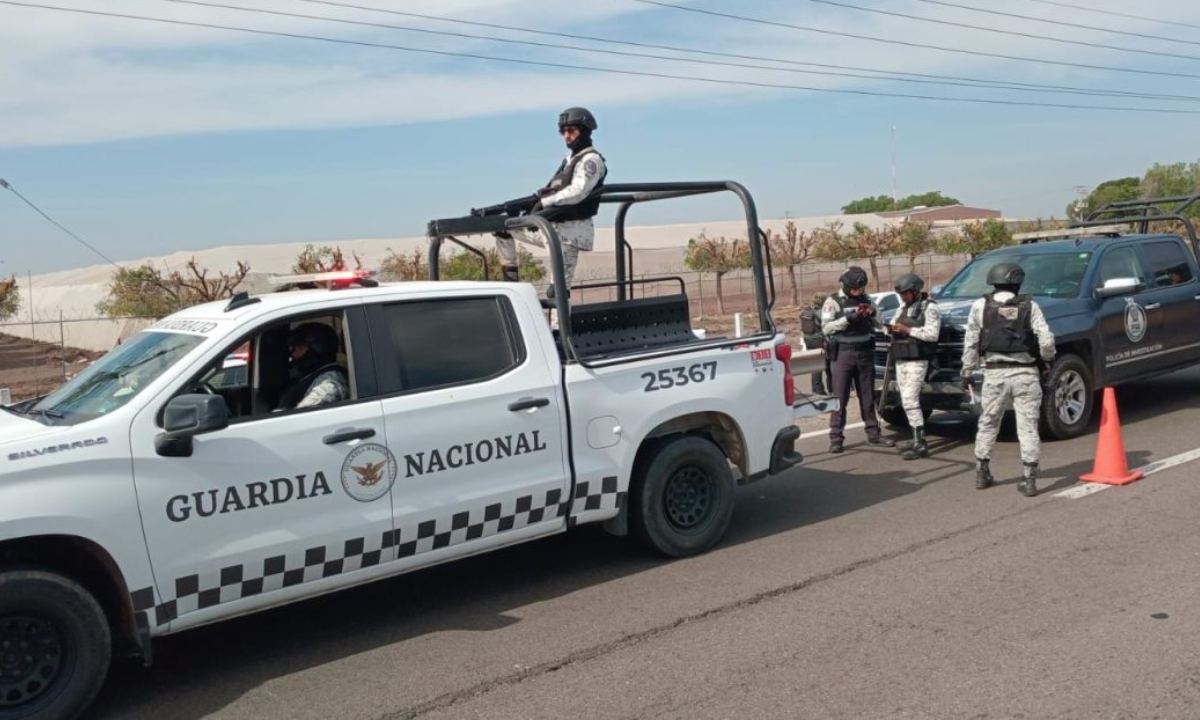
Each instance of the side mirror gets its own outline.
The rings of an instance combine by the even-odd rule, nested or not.
[[[227,428],[229,421],[228,409],[223,397],[218,395],[200,394],[184,394],[170,400],[164,410],[163,419],[164,432],[159,434],[155,440],[155,447],[159,455],[166,457],[187,457],[192,455],[194,436]]]
[[[1098,298],[1103,299],[1124,295],[1131,294],[1137,291],[1139,287],[1139,283],[1136,278],[1126,277],[1120,278],[1113,278],[1106,280],[1102,287],[1098,288],[1095,293]]]
[[[936,297],[944,287],[943,283],[932,286],[932,287],[929,293],[931,297]]]

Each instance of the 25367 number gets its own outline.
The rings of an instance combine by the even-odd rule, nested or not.
[[[650,392],[669,389],[673,387],[687,385],[691,383],[699,383],[715,379],[717,368],[717,362],[713,361],[691,365],[664,369],[655,372],[642,373],[641,378],[646,381],[644,392]]]

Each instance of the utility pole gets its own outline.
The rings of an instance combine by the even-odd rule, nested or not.
[[[893,123],[891,127],[891,161],[892,183],[892,190],[893,210],[898,203],[897,181],[896,158],[896,127]]]

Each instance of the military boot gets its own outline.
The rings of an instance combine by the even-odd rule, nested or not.
[[[975,489],[980,490],[987,489],[993,485],[994,479],[990,471],[990,459],[977,459]]]
[[[1023,476],[1017,487],[1020,493],[1027,497],[1033,497],[1037,495],[1036,481],[1037,481],[1039,467],[1038,463],[1024,463],[1024,469]]]
[[[868,436],[866,444],[869,446],[886,447],[895,447],[896,443],[892,440],[888,438],[885,438],[881,435],[875,435],[873,436]]]
[[[901,453],[902,460],[914,460],[928,455],[928,446],[926,440],[925,430],[922,426],[913,430],[914,434],[912,444]]]

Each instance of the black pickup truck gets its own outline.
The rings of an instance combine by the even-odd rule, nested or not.
[[[921,400],[925,410],[979,410],[964,393],[959,380],[965,327],[971,304],[992,289],[985,281],[988,270],[998,262],[1016,262],[1027,272],[1021,292],[1035,297],[1055,335],[1058,355],[1045,377],[1045,391],[1040,428],[1045,438],[1062,439],[1083,435],[1091,419],[1099,390],[1200,363],[1200,244],[1185,211],[1200,202],[1200,195],[1107,204],[1084,221],[1069,229],[1017,235],[1022,244],[989,252],[973,259],[934,295],[944,317],[937,356],[932,365]],[[888,396],[879,403],[883,420],[898,427],[907,424],[890,380]],[[878,336],[876,393],[881,392],[887,355],[888,337]],[[1150,224],[1167,221],[1183,235],[1150,232]],[[974,397],[980,397],[981,376],[975,376]]]

